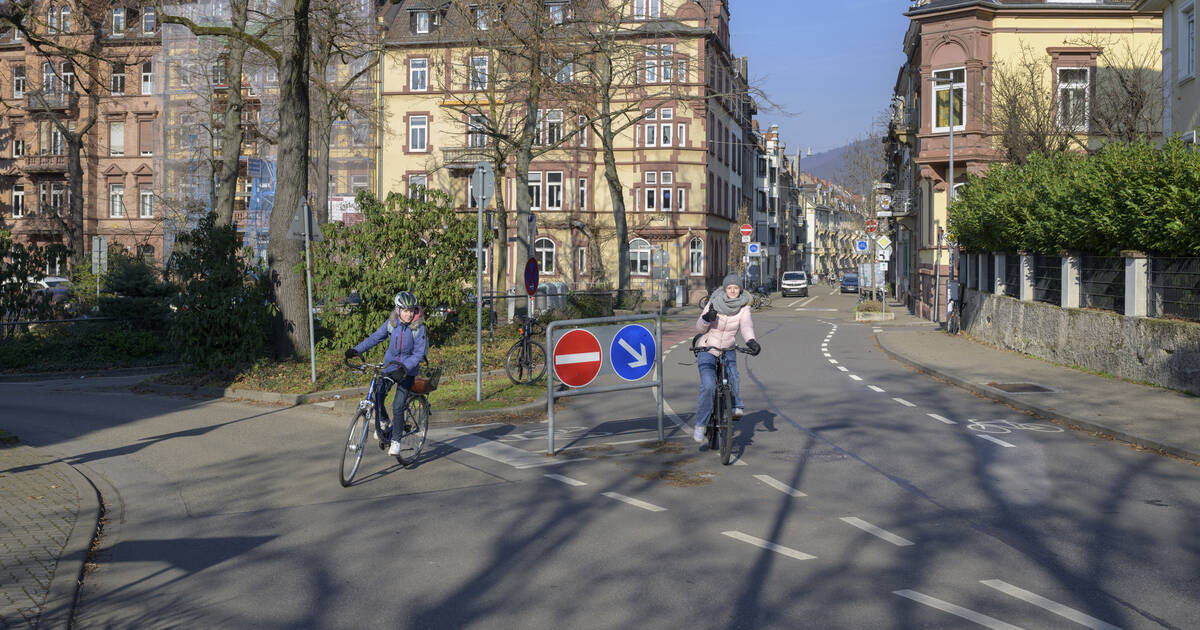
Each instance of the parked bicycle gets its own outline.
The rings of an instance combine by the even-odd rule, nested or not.
[[[753,310],[758,310],[770,307],[772,299],[768,290],[762,287],[760,287],[751,291],[751,297],[750,304]]]
[[[364,373],[371,372],[371,380],[365,397],[360,401],[349,427],[340,462],[340,482],[343,487],[349,486],[359,469],[369,434],[373,428],[380,450],[387,452],[393,431],[399,428],[400,432],[401,453],[395,459],[404,467],[416,461],[426,440],[430,413],[430,405],[425,395],[437,389],[441,374],[441,368],[423,368],[415,379],[404,409],[403,418],[389,422],[384,407],[384,396],[379,394],[385,382],[396,383],[384,374],[384,363],[363,363],[355,365],[346,359],[346,367]]]
[[[532,339],[535,334],[544,333],[544,327],[533,318],[527,317],[522,320],[519,330],[522,337],[511,346],[506,356],[505,365],[506,372],[512,383],[517,384],[530,384],[536,382],[544,376],[547,364],[547,357],[544,345]]]
[[[962,305],[959,296],[960,292],[956,284],[952,284],[947,306],[946,330],[948,334],[957,335],[961,328],[961,312]]]
[[[702,352],[713,350],[718,351],[715,376],[716,384],[713,396],[712,413],[706,426],[705,433],[710,449],[719,450],[722,465],[730,464],[732,449],[732,415],[733,411],[732,400],[732,388],[726,376],[726,353],[733,350],[747,354],[754,354],[750,349],[736,345],[724,349],[705,346],[694,346],[697,336],[693,341],[691,350],[697,357]]]

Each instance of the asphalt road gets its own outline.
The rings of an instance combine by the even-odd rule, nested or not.
[[[131,379],[105,378],[0,385],[0,425],[65,457],[101,488],[107,512],[96,568],[85,579],[75,627],[702,628],[1200,628],[1200,467],[1045,423],[911,371],[884,357],[874,344],[872,327],[845,321],[854,299],[820,288],[809,298],[776,300],[775,308],[754,315],[763,355],[740,359],[747,415],[738,425],[735,465],[725,467],[689,438],[697,379],[683,331],[666,336],[667,443],[656,445],[652,390],[570,398],[556,414],[559,455],[547,458],[544,422],[441,426],[418,466],[402,470],[378,451],[368,451],[359,483],[343,490],[335,479],[336,460],[347,419],[318,408],[282,408],[131,393]]]

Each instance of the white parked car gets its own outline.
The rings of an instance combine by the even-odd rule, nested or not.
[[[804,297],[808,297],[809,281],[806,272],[802,271],[788,271],[783,274],[781,285],[781,296],[786,297],[796,295]]]

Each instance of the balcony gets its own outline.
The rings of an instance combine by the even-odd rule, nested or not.
[[[54,173],[64,173],[68,171],[68,157],[65,155],[32,155],[24,157],[21,167],[25,172],[31,174]]]
[[[443,149],[443,154],[444,164],[447,168],[458,169],[473,169],[478,162],[490,162],[490,158],[488,154],[488,147],[448,147]]]
[[[36,112],[48,110],[53,111],[65,111],[75,109],[78,103],[78,94],[74,92],[54,91],[39,91],[26,92],[26,110],[30,112]]]

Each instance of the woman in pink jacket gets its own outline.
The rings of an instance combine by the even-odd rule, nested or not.
[[[739,330],[753,356],[762,350],[755,338],[748,294],[744,292],[738,274],[729,274],[724,278],[722,286],[712,292],[708,305],[696,322],[696,328],[701,333],[695,345],[719,348],[728,348],[734,346]],[[700,388],[693,437],[698,442],[704,442],[705,427],[712,413],[712,399],[716,384],[715,374],[718,352],[710,350],[699,354],[697,360],[700,379]],[[726,353],[726,364],[727,376],[732,390],[733,418],[740,419],[745,412],[739,390],[739,377],[736,361],[736,351],[731,350]]]

